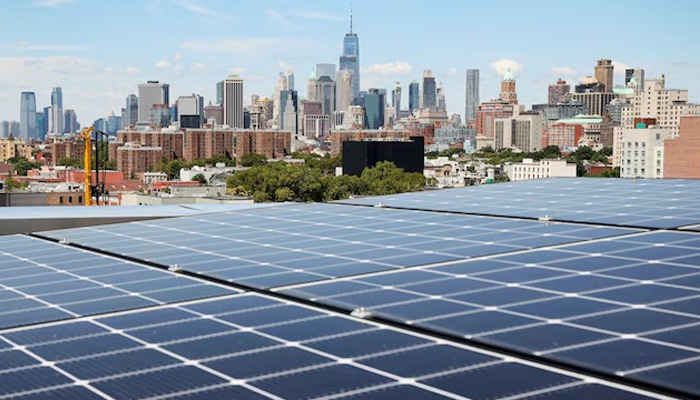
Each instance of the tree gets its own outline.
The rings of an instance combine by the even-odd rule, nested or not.
[[[283,188],[278,188],[275,192],[275,196],[274,198],[276,202],[283,202],[290,201],[294,200],[295,196],[294,192],[289,188],[287,187],[281,187]]]
[[[14,168],[18,175],[22,176],[26,176],[28,171],[32,169],[38,168],[41,166],[36,162],[32,162],[28,160],[24,157],[12,157],[7,160],[8,163],[12,164]]]
[[[208,182],[207,181],[206,177],[201,173],[200,173],[193,176],[192,181],[194,181],[198,182],[202,185],[207,185]]]
[[[72,167],[76,169],[82,169],[84,168],[83,161],[78,158],[72,157],[64,157],[59,159],[56,163],[56,165],[66,166],[68,167]]]
[[[253,195],[253,201],[256,203],[262,203],[271,201],[269,196],[266,192],[262,191],[255,191]]]
[[[243,156],[242,155],[240,162],[242,166],[249,167],[265,164],[266,160],[267,160],[265,156],[255,153],[249,153]]]

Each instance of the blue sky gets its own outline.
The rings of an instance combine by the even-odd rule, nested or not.
[[[198,93],[214,101],[215,83],[236,70],[245,80],[245,95],[271,96],[279,72],[289,68],[295,69],[297,89],[304,95],[306,78],[315,63],[338,62],[343,36],[348,31],[349,0],[51,0],[0,0],[0,15],[4,16],[0,29],[0,119],[18,119],[21,90],[36,91],[38,109],[49,104],[51,86],[63,86],[65,108],[74,108],[85,125],[113,110],[118,113],[128,93],[135,92],[138,83],[155,79],[171,84],[171,102],[179,95]],[[480,68],[482,101],[498,96],[499,71],[510,65],[517,80],[519,100],[527,105],[546,101],[547,85],[560,77],[575,82],[591,74],[598,58],[610,58],[616,62],[616,83],[620,82],[624,66],[645,67],[648,79],[665,73],[668,86],[689,88],[691,100],[700,101],[700,26],[696,23],[700,2],[684,0],[651,1],[647,0],[532,1],[392,0],[353,0],[354,29],[360,36],[362,87],[392,87],[397,80],[405,86],[413,79],[419,79],[428,67],[445,88],[449,113],[463,113],[466,68]]]

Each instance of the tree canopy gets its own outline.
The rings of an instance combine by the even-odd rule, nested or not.
[[[337,161],[328,158],[324,163],[295,165],[283,162],[278,162],[255,166],[245,171],[236,172],[228,178],[227,185],[232,193],[251,195],[255,202],[286,201],[327,201],[343,199],[353,195],[381,195],[421,190],[425,185],[425,179],[421,173],[407,173],[390,162],[380,162],[373,168],[365,169],[361,177],[351,176],[335,176],[329,172]]]
[[[33,162],[24,157],[12,157],[7,160],[8,164],[12,164],[18,175],[22,176],[26,176],[28,171],[32,169],[38,168],[41,166],[37,162]]]

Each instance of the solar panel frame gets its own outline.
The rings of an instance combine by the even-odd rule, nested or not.
[[[661,399],[665,397],[578,374],[507,357],[491,352],[403,330],[257,294],[244,294],[165,305],[149,309],[118,312],[103,316],[82,318],[76,321],[56,322],[41,327],[17,328],[0,333],[0,343],[6,344],[0,353],[21,352],[34,361],[8,369],[0,366],[0,377],[7,377],[14,373],[31,374],[36,377],[23,386],[6,386],[6,380],[0,380],[0,394],[13,398],[31,398],[49,394],[103,398],[206,398],[214,393],[232,393],[247,399],[280,399],[373,397],[377,392],[430,393],[434,398],[457,399],[469,397],[483,388],[460,384],[453,387],[436,387],[430,382],[472,372],[493,379],[499,379],[488,368],[516,368],[529,371],[539,384],[521,382],[513,391],[524,398],[576,387],[597,384],[621,395]],[[436,364],[432,371],[410,375],[394,369],[404,364],[391,363],[393,373],[374,361],[422,350],[437,354],[449,350],[457,357],[450,363]],[[212,353],[191,358],[177,346],[234,335],[260,338],[250,346],[212,347]],[[306,321],[317,323],[324,320],[346,321],[339,330],[311,332],[299,340],[291,340],[284,328]],[[301,310],[300,319],[259,321],[254,317],[239,319],[249,313],[288,313],[290,308]],[[181,329],[183,323],[197,330]],[[168,331],[179,336],[155,334]],[[223,329],[202,328],[220,325]],[[283,333],[286,339],[271,332]],[[235,317],[237,322],[225,317]]]
[[[553,178],[481,186],[344,200],[338,202],[342,204],[373,205],[381,204],[385,207],[528,218],[539,218],[547,216],[562,221],[664,229],[700,225],[700,183],[692,180],[656,180]]]
[[[441,215],[427,215],[423,212],[372,209],[330,204],[306,204],[189,218],[124,224],[113,230],[111,226],[85,228],[78,230],[48,232],[42,234],[55,239],[67,239],[71,242],[120,255],[139,258],[165,265],[176,265],[189,271],[260,289],[311,281],[330,280],[340,277],[383,270],[399,269],[526,249],[536,246],[558,244],[629,233],[636,231],[622,228],[580,226],[571,224],[545,224],[537,222],[496,218]],[[222,269],[212,269],[200,258],[210,258],[212,263],[221,263]],[[395,244],[386,245],[376,242],[393,238]],[[430,248],[428,242],[441,242],[440,248]],[[426,244],[414,247],[416,240]],[[537,243],[538,237],[547,242]],[[196,231],[183,228],[196,227]],[[230,267],[225,266],[229,259]]]

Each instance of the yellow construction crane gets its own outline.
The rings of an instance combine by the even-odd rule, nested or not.
[[[93,127],[91,126],[83,129],[78,136],[79,139],[83,140],[84,146],[84,200],[86,206],[93,206],[92,193],[92,139]]]

